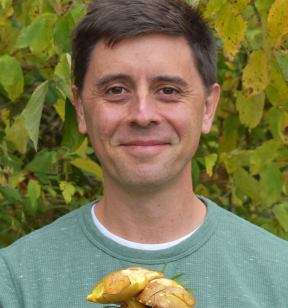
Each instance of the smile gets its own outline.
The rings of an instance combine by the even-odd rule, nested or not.
[[[162,146],[170,144],[167,142],[156,140],[146,140],[148,141],[140,140],[134,140],[136,141],[132,141],[125,143],[121,144],[122,146],[129,147],[147,147]]]

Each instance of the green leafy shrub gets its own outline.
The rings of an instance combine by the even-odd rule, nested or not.
[[[86,1],[46,0],[15,1],[1,0],[0,21],[0,156],[0,247],[4,247],[24,235],[51,222],[66,213],[102,195],[104,190],[101,168],[88,140],[77,132],[76,116],[71,97],[72,70],[71,57],[70,32],[86,11]],[[192,163],[192,174],[195,192],[213,199],[221,206],[283,238],[288,240],[288,84],[288,5],[286,0],[253,1],[217,0],[189,1],[193,5],[197,5],[214,30],[219,49],[218,80],[222,89],[222,94],[211,134],[201,137],[200,145]]]

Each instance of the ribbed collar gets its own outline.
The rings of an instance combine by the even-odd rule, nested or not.
[[[166,262],[171,262],[182,258],[192,253],[201,247],[212,235],[217,227],[219,211],[218,210],[218,206],[210,200],[201,196],[197,196],[207,205],[207,215],[203,224],[193,235],[179,244],[170,248],[154,251],[147,251],[130,248],[123,246],[104,236],[96,227],[92,219],[91,212],[91,208],[95,202],[94,201],[80,208],[78,215],[79,222],[84,233],[91,243],[104,252],[118,259],[122,259],[124,261],[149,264],[163,264]]]

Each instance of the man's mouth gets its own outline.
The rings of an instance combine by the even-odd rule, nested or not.
[[[165,141],[159,140],[131,140],[133,141],[126,142],[121,144],[122,146],[133,147],[133,146],[138,147],[145,147],[162,146],[167,145],[170,143]]]

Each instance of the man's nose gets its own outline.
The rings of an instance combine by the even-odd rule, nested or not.
[[[135,95],[135,98],[131,102],[129,110],[129,114],[128,119],[131,124],[136,124],[142,127],[145,127],[152,123],[156,124],[160,122],[160,117],[158,111],[158,105],[156,100],[148,93],[144,93],[140,94],[140,93]]]

